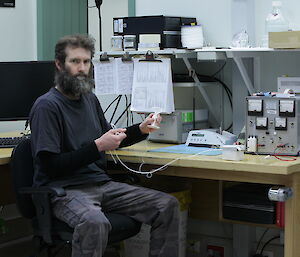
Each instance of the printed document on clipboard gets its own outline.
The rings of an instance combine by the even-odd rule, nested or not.
[[[131,94],[133,75],[133,62],[123,62],[121,58],[109,58],[109,61],[105,61],[93,60],[94,69],[95,85],[95,94],[98,95],[116,94],[120,95]]]
[[[140,61],[140,59],[134,59],[134,68],[133,77],[132,96],[131,111],[142,112],[154,112],[159,109],[161,113],[169,113],[174,112],[174,105],[173,88],[171,70],[171,61],[169,58],[165,58],[158,61]]]

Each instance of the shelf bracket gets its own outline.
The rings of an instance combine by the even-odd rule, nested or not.
[[[255,91],[254,86],[251,80],[250,79],[244,64],[241,57],[234,56],[233,59],[235,62],[238,68],[246,86],[249,93],[251,96]]]
[[[218,119],[215,114],[214,111],[213,105],[208,95],[201,85],[201,83],[199,79],[196,74],[195,70],[193,69],[191,64],[188,58],[187,57],[183,57],[183,60],[188,70],[190,75],[193,79],[200,92],[204,99],[212,116],[213,120],[213,125],[218,126],[220,125],[218,121]]]

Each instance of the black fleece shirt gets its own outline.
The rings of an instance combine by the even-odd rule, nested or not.
[[[99,102],[96,96],[92,93],[82,95],[79,100],[72,100],[62,95],[57,89],[52,88],[49,92],[37,99],[30,113],[30,120],[32,151],[35,169],[34,186],[48,185],[61,186],[66,187],[66,186],[108,181],[111,180],[106,173],[107,166],[104,152],[99,152],[94,141],[111,128],[105,118]],[[126,132],[127,136],[122,142],[120,147],[128,146],[145,139],[148,135],[142,135],[139,128],[139,123],[127,128]]]

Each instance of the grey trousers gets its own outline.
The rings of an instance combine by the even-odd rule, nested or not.
[[[107,244],[108,234],[111,228],[110,223],[102,212],[114,212],[127,215],[145,224],[151,225],[150,246],[149,257],[178,257],[178,203],[176,198],[168,194],[158,191],[150,189],[117,182],[111,181],[101,185],[86,185],[73,187],[66,189],[66,196],[62,197],[53,197],[52,202],[54,214],[57,218],[65,222],[74,228],[72,247],[72,257],[101,257],[105,250]]]

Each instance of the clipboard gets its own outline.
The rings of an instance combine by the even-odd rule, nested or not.
[[[110,60],[107,54],[107,52],[105,52],[99,56],[101,57],[99,58],[100,62],[109,62]]]
[[[129,52],[125,52],[121,59],[122,59],[123,62],[132,62],[133,61],[132,58],[129,54]]]
[[[134,59],[134,69],[132,89],[132,98],[131,111],[143,113],[155,112],[158,107],[161,113],[170,113],[175,111],[174,104],[173,87],[171,69],[171,62],[170,58],[156,59],[151,51],[148,51],[145,59]]]
[[[123,57],[121,58],[108,57],[106,51],[100,56],[99,60],[94,60],[93,63],[94,69],[95,91],[96,95],[104,95],[113,94],[122,95],[131,94],[132,90],[133,68],[133,63],[132,59],[129,55],[129,53],[125,53]]]
[[[122,61],[127,62],[132,62],[132,58],[129,54],[129,52],[125,52],[123,56],[121,57]],[[101,54],[99,58],[100,62],[110,61],[109,56],[108,58],[107,52],[103,52],[105,53]]]
[[[156,58],[153,53],[152,51],[148,50],[145,55],[145,59],[140,59],[139,62],[149,61],[152,62],[163,62],[159,59],[156,59]]]

